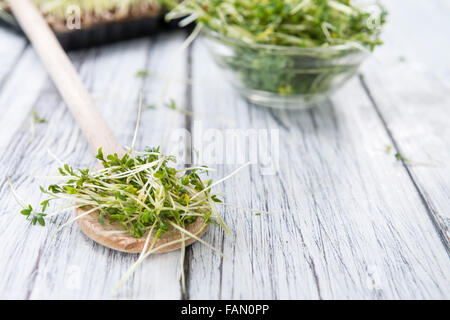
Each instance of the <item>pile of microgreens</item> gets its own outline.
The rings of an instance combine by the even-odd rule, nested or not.
[[[48,197],[41,204],[41,210],[35,210],[31,205],[27,204],[14,192],[19,202],[24,208],[20,213],[30,219],[33,225],[38,224],[44,226],[46,219],[77,208],[84,209],[83,213],[71,219],[55,231],[57,232],[69,224],[89,214],[98,214],[98,220],[102,225],[117,223],[123,228],[116,233],[128,233],[136,238],[147,237],[146,245],[139,259],[138,264],[146,257],[162,247],[153,247],[157,239],[170,230],[178,230],[182,235],[182,239],[167,243],[163,246],[181,242],[184,255],[184,242],[191,238],[204,242],[194,234],[186,230],[187,226],[200,218],[204,219],[200,232],[211,223],[219,225],[229,232],[213,203],[222,202],[210,191],[214,185],[211,180],[202,180],[200,175],[211,170],[205,167],[196,167],[177,169],[169,166],[169,162],[175,161],[175,157],[163,155],[158,148],[147,149],[143,152],[129,152],[121,157],[116,154],[105,156],[100,148],[96,157],[104,167],[96,171],[85,169],[75,169],[65,163],[59,169],[60,175],[51,179],[61,179],[61,183],[50,185],[46,188],[40,187],[41,192]],[[72,204],[57,208],[54,212],[48,213],[50,203],[59,200],[68,201]]]
[[[59,184],[52,184],[45,188],[41,186],[40,190],[48,198],[41,202],[40,210],[35,209],[18,195],[10,179],[8,181],[15,197],[23,209],[19,212],[35,225],[45,226],[47,219],[78,208],[83,210],[83,213],[70,219],[55,231],[56,233],[66,226],[87,215],[97,214],[99,223],[120,225],[122,229],[111,233],[127,233],[136,238],[146,237],[145,245],[138,259],[119,282],[118,289],[142,262],[146,257],[160,249],[175,244],[181,244],[181,262],[184,262],[185,242],[193,238],[214,250],[217,250],[197,236],[211,223],[222,227],[225,232],[230,232],[214,204],[219,203],[226,205],[215,194],[211,193],[211,189],[229,178],[249,164],[243,165],[227,176],[213,183],[211,179],[202,180],[201,175],[214,170],[204,166],[196,166],[179,169],[169,166],[170,162],[176,162],[176,157],[163,155],[158,148],[148,148],[143,152],[134,151],[134,145],[138,131],[142,106],[142,95],[141,97],[137,124],[131,148],[122,156],[115,154],[104,155],[101,147],[96,156],[104,168],[94,171],[87,169],[76,169],[64,163],[49,151],[50,155],[60,162],[59,175],[45,178],[60,180]],[[156,247],[154,245],[159,237],[169,231],[179,231],[181,238]],[[202,226],[195,235],[187,230],[187,226],[200,218],[204,220]],[[57,200],[70,201],[69,205],[61,206],[49,213],[50,204]],[[185,291],[184,272],[182,264],[180,274],[183,291]]]
[[[353,4],[353,0],[262,0],[258,1],[248,0],[186,0],[177,5],[177,1],[166,0],[173,9],[167,16],[168,20],[185,16],[185,22],[196,21],[205,26],[224,35],[247,42],[285,46],[308,47],[316,47],[352,43],[356,43],[372,47],[381,43],[377,36],[378,30],[367,23],[372,14]],[[380,26],[385,22],[386,13],[382,8],[378,17]]]
[[[175,161],[174,156],[166,156],[161,153],[158,148],[147,149],[143,152],[129,152],[120,158],[117,154],[104,156],[101,147],[96,157],[101,162],[103,169],[92,172],[88,169],[74,169],[66,164],[59,168],[61,183],[49,185],[47,189],[41,188],[42,193],[50,197],[42,203],[42,211],[38,213],[33,211],[30,213],[42,216],[46,210],[50,201],[57,200],[70,200],[74,205],[69,209],[78,208],[85,210],[84,215],[97,212],[100,224],[119,222],[124,230],[134,237],[140,238],[152,230],[157,238],[175,224],[183,228],[201,216],[207,225],[216,218],[221,225],[225,226],[212,203],[221,201],[209,191],[213,185],[211,180],[203,181],[199,175],[210,170],[205,167],[195,167],[184,169],[176,169],[168,165],[170,161]],[[47,216],[49,217],[61,213],[58,211]]]

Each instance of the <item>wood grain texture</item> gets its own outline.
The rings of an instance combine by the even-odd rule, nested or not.
[[[450,60],[447,58],[450,51],[450,43],[447,39],[450,26],[450,21],[448,17],[450,10],[450,2],[446,0],[423,1],[419,0],[398,0],[394,1],[384,0],[382,2],[390,12],[388,17],[389,23],[386,30],[383,34],[383,38],[386,40],[384,46],[380,47],[380,51],[389,51],[385,48],[390,48],[392,57],[390,58],[404,58],[403,60],[408,61],[415,69],[419,69],[433,71],[435,77],[449,85],[450,85]],[[406,31],[409,36],[404,36]]]
[[[386,42],[363,67],[363,79],[355,78],[328,102],[312,110],[299,112],[270,110],[249,105],[232,90],[199,41],[191,51],[173,55],[185,38],[185,33],[175,33],[73,53],[71,57],[105,118],[122,146],[130,145],[135,124],[140,89],[144,94],[144,106],[157,104],[157,108],[145,108],[136,148],[161,145],[164,153],[176,153],[183,161],[202,147],[214,146],[214,138],[229,129],[279,129],[279,172],[275,175],[261,175],[263,167],[252,165],[214,190],[225,194],[225,202],[274,213],[260,216],[232,207],[218,207],[233,233],[230,237],[212,226],[203,238],[225,254],[225,259],[198,242],[188,249],[185,264],[188,292],[183,296],[178,280],[179,251],[150,257],[125,284],[116,298],[147,299],[294,298],[417,299],[450,299],[450,265],[445,239],[448,235],[449,141],[448,45],[445,33],[450,9],[446,1],[386,1],[392,21],[385,34]],[[0,298],[39,299],[106,299],[116,283],[136,259],[135,255],[118,253],[98,245],[85,236],[75,224],[50,237],[73,213],[56,218],[47,228],[32,227],[18,213],[19,208],[6,183],[8,175],[28,202],[36,204],[43,200],[37,186],[48,183],[36,177],[55,173],[57,164],[46,152],[47,148],[73,166],[95,166],[92,152],[31,48],[20,37],[0,29],[0,191],[0,239],[3,245],[0,255]],[[432,162],[434,157],[445,166],[406,166],[394,159],[397,150],[413,161]],[[35,138],[31,139],[29,124],[32,109],[49,122],[37,125]],[[238,165],[211,164],[219,170],[210,177],[219,179],[234,170]],[[160,105],[172,98],[180,108],[193,111],[193,118]],[[142,68],[152,72],[142,79],[134,76]],[[414,24],[424,12],[428,24]],[[394,146],[391,153],[384,152],[387,145]],[[193,136],[193,148],[189,144],[189,131]],[[163,98],[168,78],[172,79]],[[217,129],[206,134],[208,128]]]
[[[0,126],[2,129],[2,137],[0,140],[0,153],[6,147],[13,135],[21,125],[25,124],[25,116],[29,114],[34,105],[39,98],[44,87],[47,76],[46,72],[38,62],[35,54],[29,46],[23,53],[18,61],[11,61],[14,65],[14,69],[4,76],[6,80],[0,92],[0,107],[3,113],[0,117]],[[28,76],[32,73],[33,77]]]
[[[237,203],[244,207],[272,211],[274,215],[258,216],[238,210],[221,210],[234,235],[228,237],[218,230],[208,233],[205,238],[224,251],[225,259],[196,244],[192,248],[192,259],[190,265],[190,298],[229,298],[233,299],[260,298],[308,298],[360,298],[364,299],[393,298],[448,298],[450,265],[447,254],[405,169],[384,152],[384,146],[392,142],[359,81],[355,78],[335,96],[332,101],[312,110],[303,112],[272,111],[249,105],[236,95],[226,83],[201,44],[197,44],[193,54],[193,99],[194,113],[215,113],[216,117],[201,122],[203,128],[215,128],[223,132],[230,127],[218,121],[224,115],[235,120],[238,128],[278,128],[280,132],[280,172],[274,176],[261,176],[260,168],[253,166],[227,182],[223,188],[227,203]],[[194,127],[194,146],[199,149],[206,137],[196,132]],[[225,167],[217,176],[225,175]],[[207,77],[216,81],[203,81]]]
[[[25,39],[19,37],[14,33],[4,29],[0,28],[0,38],[2,41],[2,45],[0,48],[0,61],[2,62],[0,65],[0,89],[6,81],[14,69],[18,60],[20,59],[27,45]]]
[[[1,230],[3,243],[1,271],[7,276],[0,278],[1,298],[59,299],[72,298],[110,298],[110,293],[121,277],[137,258],[133,255],[115,252],[98,245],[83,235],[76,224],[68,227],[51,239],[50,234],[72,214],[56,218],[47,228],[32,227],[17,213],[19,208],[5,182],[6,176],[10,176],[21,194],[31,203],[38,203],[42,200],[36,185],[43,182],[36,179],[35,175],[54,174],[57,165],[46,153],[47,148],[64,160],[76,166],[93,166],[95,162],[93,155],[70,114],[65,109],[54,87],[47,82],[35,107],[39,114],[48,120],[48,124],[38,125],[35,139],[31,142],[28,127],[23,127],[16,131],[8,147],[1,155],[1,184],[0,197],[5,203],[1,217]],[[179,46],[185,34],[162,35],[157,39],[128,42],[73,54],[72,59],[78,67],[83,80],[87,84],[109,125],[114,129],[121,144],[129,146],[133,135],[137,113],[139,91],[152,85],[154,79],[141,79],[136,77],[136,72],[168,56],[173,48]],[[124,298],[144,299],[161,298],[176,299],[182,297],[178,280],[179,252],[150,257],[124,286],[117,297]],[[160,140],[166,130],[184,126],[184,116],[162,109],[148,111],[162,126],[156,128],[144,122],[136,147],[143,148],[147,141]],[[169,89],[169,94],[177,99],[184,90],[175,85]],[[23,108],[17,110],[25,125],[30,111]],[[30,82],[36,82],[40,78],[33,78]],[[177,63],[182,66],[184,57]],[[33,63],[38,64],[36,56]],[[144,119],[150,115],[145,114]]]
[[[94,153],[101,147],[106,155],[117,153],[122,156],[125,152],[116,140],[112,131],[106,124],[86,87],[82,82],[70,60],[62,48],[55,35],[38,9],[31,0],[13,0],[8,2],[13,13],[19,22],[22,28],[32,43],[35,51],[39,56],[41,62],[45,67],[58,90],[90,145]]]
[[[68,108],[71,112],[93,152],[102,149],[105,155],[116,154],[123,156],[126,152],[116,139],[113,132],[105,122],[86,87],[83,83],[69,58],[62,48],[53,32],[38,9],[34,5],[31,0],[15,0],[9,2],[12,11],[31,42],[40,59],[53,81]],[[85,210],[77,209],[75,214],[80,217],[78,223],[82,231],[90,238],[103,246],[124,252],[133,253],[140,253],[145,248],[146,238],[137,239],[129,234],[119,234],[103,233],[105,229],[109,231],[119,231],[123,229],[118,223],[110,225],[106,228],[98,220],[98,214],[93,214],[83,217]],[[197,240],[193,238],[181,243],[164,246],[172,241],[181,239],[181,233],[171,230],[165,234],[154,243],[154,247],[160,253],[174,251],[185,245],[189,245]],[[188,232],[201,236],[206,230],[203,226],[204,220],[200,219],[187,227]]]
[[[447,35],[450,24],[448,20],[448,12],[434,2],[413,1],[414,3],[406,1],[389,1],[385,3],[391,13],[390,20],[385,32],[385,45],[377,51],[374,59],[367,63],[362,71],[364,75],[363,81],[399,152],[410,161],[405,163],[412,180],[421,194],[430,216],[440,233],[444,243],[449,250],[450,205],[450,89],[450,82],[446,83],[446,75],[449,71],[449,65],[444,64],[442,57],[450,55],[450,46],[448,41],[442,41]],[[418,17],[423,16],[424,20],[420,25],[407,23],[405,16]],[[406,41],[404,37],[405,32],[411,34]]]

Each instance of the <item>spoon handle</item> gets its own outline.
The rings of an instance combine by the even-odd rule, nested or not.
[[[112,132],[102,117],[87,89],[82,82],[71,62],[48,25],[40,12],[30,0],[7,0],[13,13],[19,22],[22,28],[28,37],[59,91],[66,104],[70,110],[88,141],[92,149],[96,152],[102,146],[104,154],[110,154],[114,153],[123,154],[124,151],[115,138]]]

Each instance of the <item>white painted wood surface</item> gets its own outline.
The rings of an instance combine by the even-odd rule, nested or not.
[[[405,12],[428,12],[431,25],[448,25],[449,6],[443,1],[413,1],[416,8],[399,0],[387,3],[393,21],[386,31],[386,43],[362,68],[363,79],[354,78],[328,102],[313,110],[298,112],[274,111],[249,105],[232,90],[199,41],[189,51],[177,56],[173,54],[186,36],[183,31],[72,53],[71,58],[120,143],[125,146],[130,143],[136,119],[139,91],[143,90],[146,106],[159,101],[167,77],[174,76],[166,96],[194,113],[193,118],[162,107],[144,111],[137,147],[161,145],[166,152],[174,151],[174,134],[186,129],[193,134],[192,154],[204,144],[204,130],[211,128],[224,132],[228,129],[277,129],[280,136],[280,168],[278,174],[262,176],[260,167],[253,165],[216,189],[224,193],[226,202],[274,213],[260,216],[230,207],[221,207],[221,212],[233,233],[230,237],[215,227],[208,231],[204,238],[225,253],[225,259],[198,243],[188,249],[185,263],[188,291],[184,296],[177,279],[179,272],[179,254],[175,252],[149,258],[125,285],[116,298],[149,299],[161,298],[178,299],[306,298],[417,299],[450,298],[448,246],[449,190],[449,109],[448,62],[443,58],[450,53],[444,28],[433,28],[433,35],[425,39],[428,26],[411,26]],[[0,198],[3,205],[0,211],[0,298],[39,299],[108,299],[111,289],[137,257],[103,248],[85,237],[75,224],[51,239],[50,234],[69,217],[58,217],[46,228],[32,227],[18,214],[19,208],[6,184],[8,175],[28,202],[37,204],[42,201],[37,185],[47,183],[35,177],[53,173],[58,165],[46,154],[48,149],[77,167],[94,165],[93,155],[34,53],[21,37],[0,28]],[[442,165],[434,167],[404,165],[394,159],[395,148],[414,162],[431,162],[436,158]],[[34,140],[28,126],[32,109],[47,119],[47,123],[37,125]],[[213,177],[218,178],[235,169],[235,165],[219,165]],[[135,75],[141,68],[153,72],[149,77],[138,79]],[[402,36],[406,31],[416,38],[406,41]],[[419,48],[422,40],[435,50]],[[394,146],[391,155],[384,152],[387,145]],[[188,77],[193,81],[192,86],[185,84]]]

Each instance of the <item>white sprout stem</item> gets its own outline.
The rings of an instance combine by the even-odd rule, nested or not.
[[[195,239],[214,251],[218,252],[219,254],[223,256],[223,253],[222,253],[217,249],[203,240],[199,237],[195,235],[183,228],[172,222],[169,223],[176,229],[183,233],[184,233],[190,237]],[[201,231],[200,229],[199,233]]]
[[[136,151],[133,153],[140,155],[161,155],[160,153],[154,152],[137,151]],[[129,149],[130,149],[130,147],[126,147]]]
[[[293,15],[300,11],[300,10],[304,8],[308,5],[310,4],[310,0],[303,0],[302,2],[292,9],[291,14]]]
[[[100,207],[96,207],[77,216],[71,219],[62,225],[53,233],[51,237],[55,236],[58,232],[68,225],[69,225],[74,222],[81,218],[98,210],[103,206],[98,206]]]
[[[122,231],[116,230],[118,231],[103,231],[99,232],[100,235],[104,235],[119,234],[125,234],[129,232],[125,231]]]
[[[194,12],[195,13],[193,13],[182,20],[180,21],[178,25],[182,28],[188,25],[198,19],[198,14]]]
[[[30,127],[31,141],[33,141],[35,137],[35,122],[36,121],[32,120],[30,122]]]
[[[321,25],[321,27],[322,31],[327,39],[330,43],[334,42],[334,40],[331,35],[328,29],[328,28],[332,29],[333,27],[332,25],[326,22],[323,22]]]
[[[166,14],[165,19],[168,21],[182,17],[184,17],[186,13],[182,12],[176,12],[181,9],[185,7],[185,2],[187,1],[182,1],[184,2],[179,3],[173,10]]]
[[[337,10],[349,15],[353,15],[355,14],[355,10],[350,7],[343,4],[335,1],[333,0],[329,0],[328,3],[331,7]]]
[[[180,277],[182,288],[182,292],[185,293],[186,293],[185,274],[184,269],[185,251],[186,247],[185,242],[185,236],[183,232],[181,235],[182,244],[181,242],[180,263]]]
[[[219,184],[230,178],[237,173],[243,169],[251,164],[251,162],[248,162],[243,165],[228,175],[214,183],[204,189],[196,194],[192,197],[191,196],[191,200],[195,199],[198,196],[206,191]]]
[[[152,233],[156,224],[156,221],[152,226],[148,233],[145,244],[144,245],[143,249],[140,254],[138,260],[142,258],[147,250],[150,239],[152,235]]]
[[[136,173],[137,173],[150,169],[154,166],[159,163],[162,163],[165,159],[164,157],[162,158],[147,164],[143,165],[136,166],[137,168],[138,169],[129,170],[125,172],[119,174],[113,175],[108,176],[109,179],[115,179],[127,177]]]
[[[229,229],[228,227],[221,216],[220,215],[216,207],[215,206],[213,201],[209,197],[209,202],[211,209],[212,212],[216,218],[219,222],[219,223],[227,234],[231,235],[232,233]]]
[[[111,296],[114,296],[126,281],[134,272],[145,259],[152,254],[157,251],[165,248],[172,245],[177,244],[183,241],[183,239],[173,240],[155,248],[153,248],[155,243],[157,239],[155,237],[154,240],[148,252],[139,259],[131,266],[120,280],[113,291],[112,290]]]
[[[143,100],[143,96],[142,92],[140,92],[139,97],[139,102],[138,113],[135,130],[132,142],[130,149],[130,152],[134,152],[133,151],[137,137],[140,124],[141,115],[142,111]]]
[[[9,176],[7,179],[13,194],[18,203],[24,208],[28,207],[27,206],[26,202],[19,196]]]
[[[347,48],[350,49],[357,49],[367,53],[370,53],[370,50],[364,46],[362,44],[355,41],[346,41],[346,43],[339,46],[340,47],[343,49]]]
[[[57,198],[55,199],[61,199],[71,201],[80,205],[78,206],[85,205],[97,205],[97,203],[93,201],[89,201],[84,198],[80,197],[74,197],[66,196],[58,194]]]

